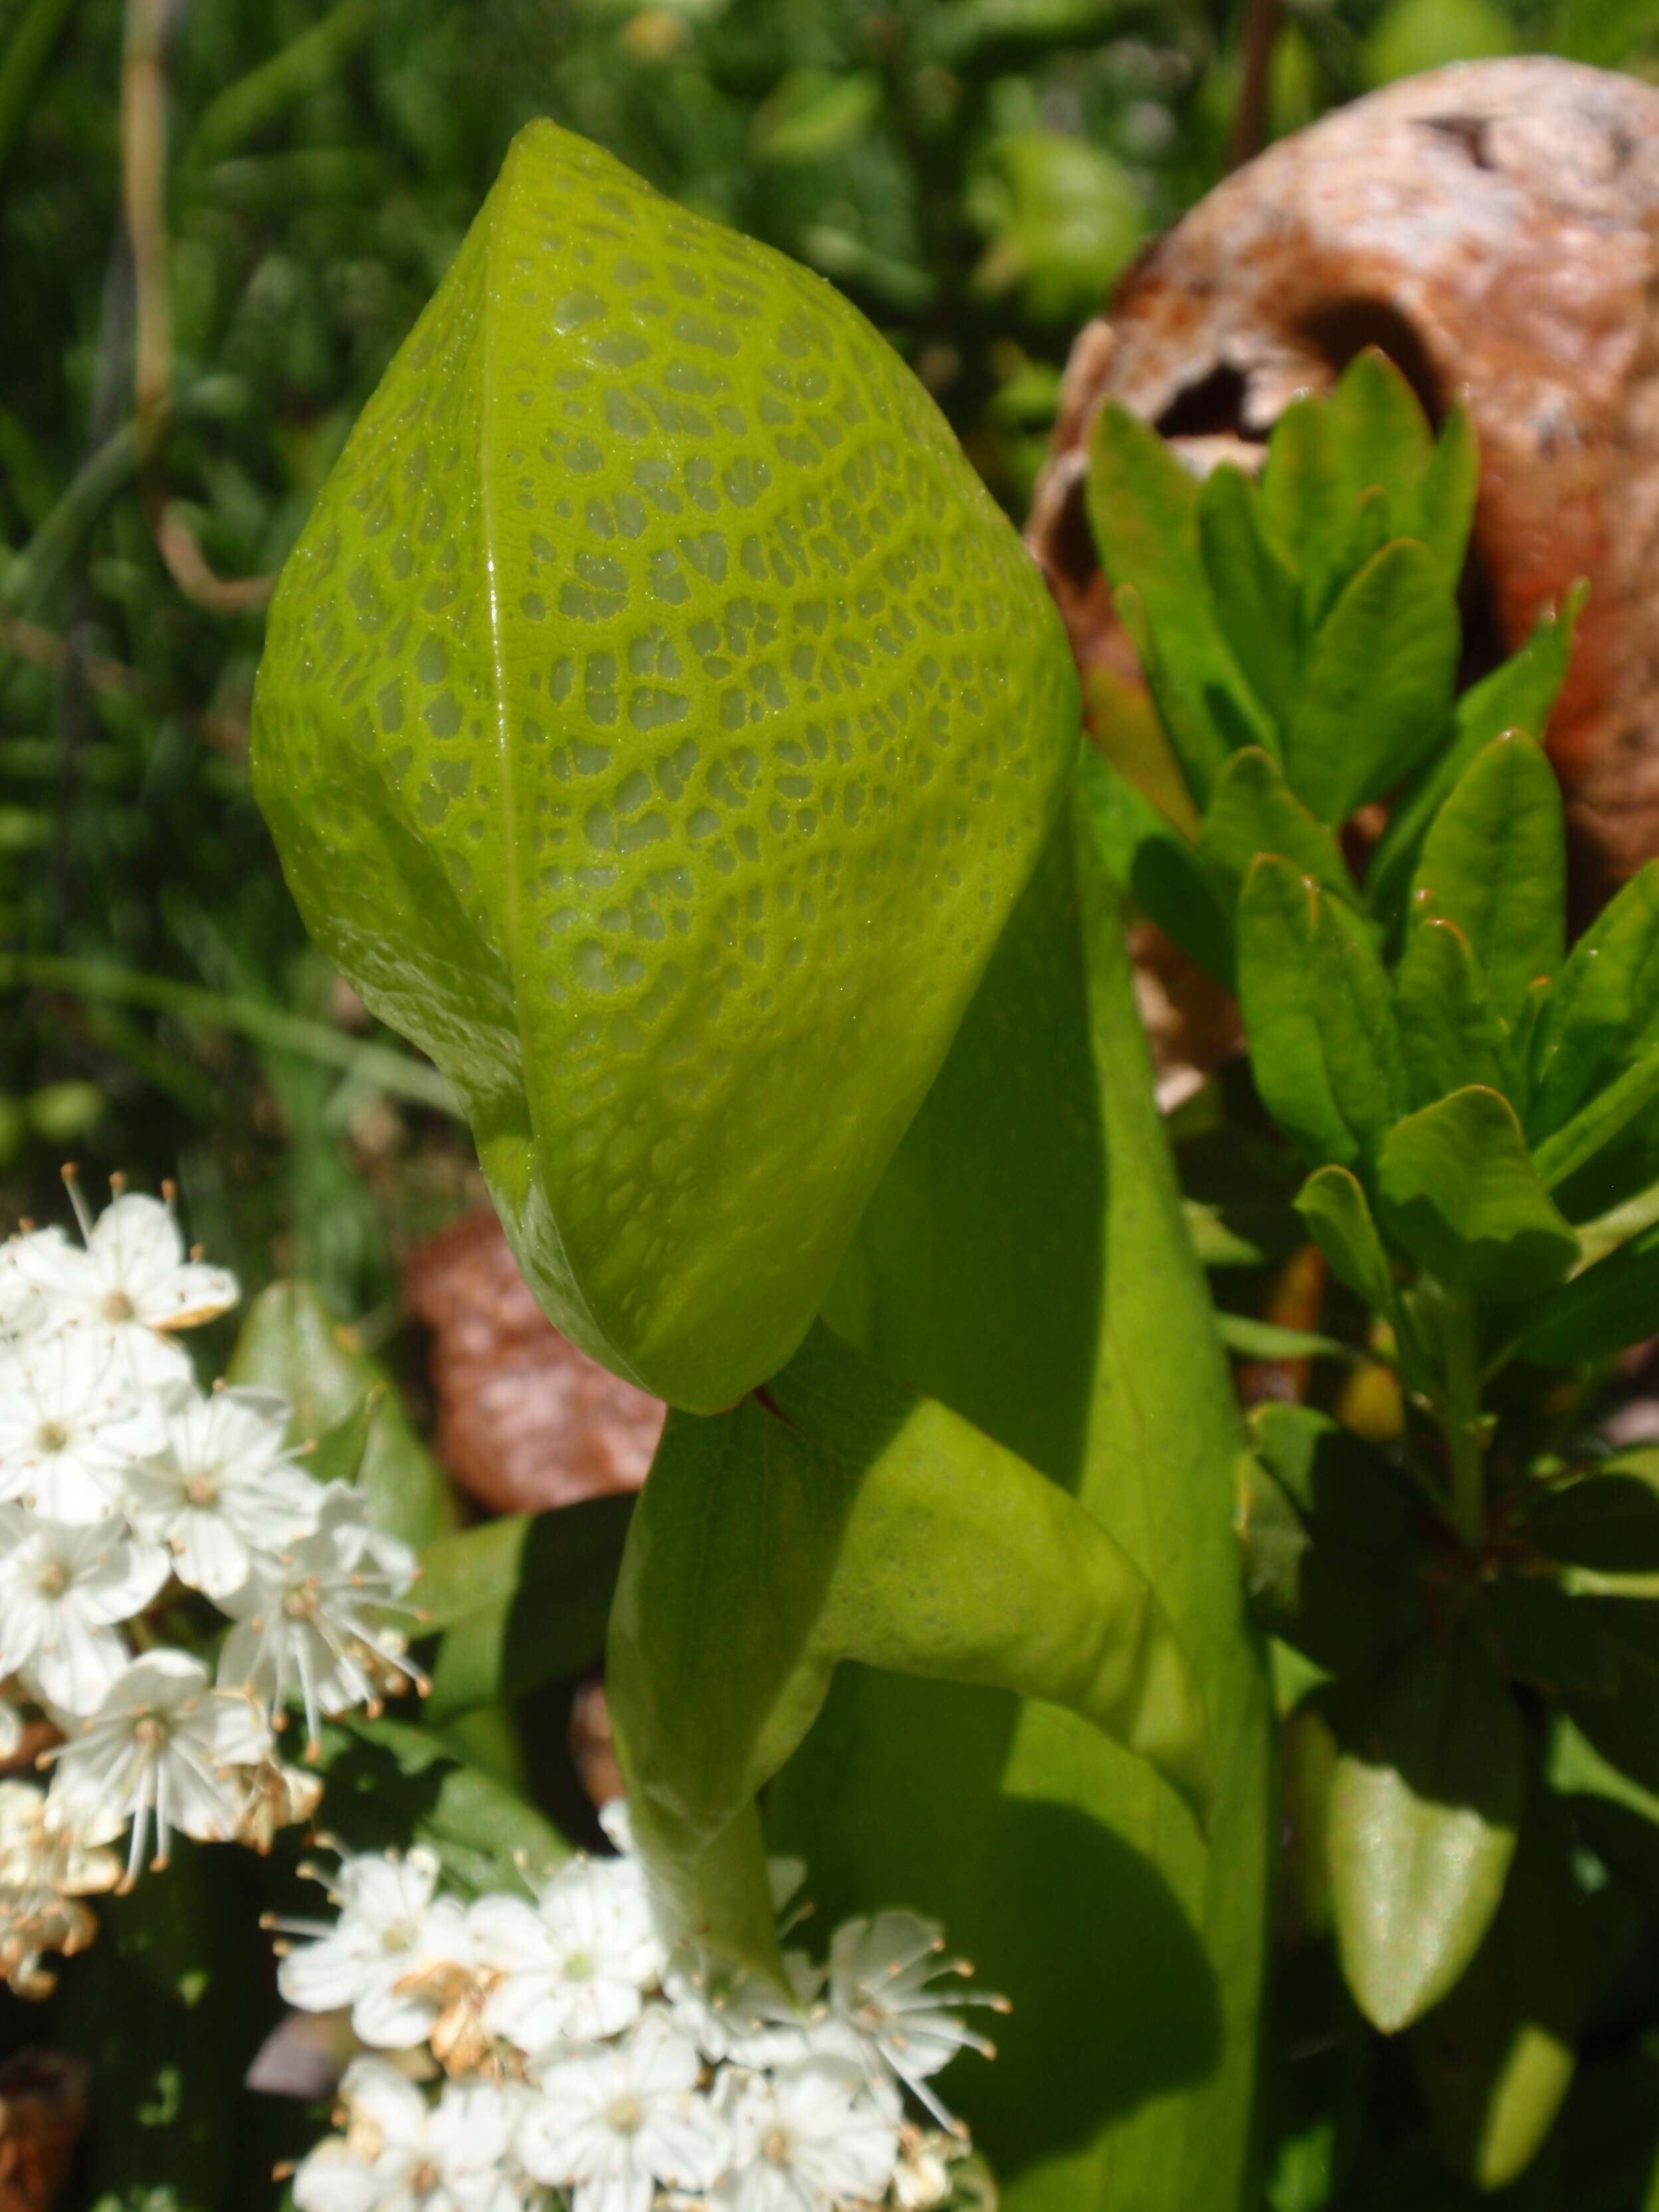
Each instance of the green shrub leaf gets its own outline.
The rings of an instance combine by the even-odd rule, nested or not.
[[[1366,894],[1375,910],[1385,916],[1396,913],[1405,898],[1423,839],[1446,798],[1485,748],[1507,732],[1519,731],[1541,741],[1570,662],[1575,629],[1584,597],[1582,587],[1573,587],[1559,612],[1541,617],[1524,647],[1457,698],[1451,740],[1425,762],[1395,804],[1365,878]]]
[[[1526,1524],[1534,1540],[1552,1557],[1565,1563],[1609,1573],[1659,1573],[1659,1475],[1651,1459],[1638,1454],[1604,1462],[1598,1471],[1563,1485],[1542,1488],[1530,1504]]]
[[[1285,730],[1285,772],[1294,789],[1323,821],[1337,826],[1361,804],[1381,795],[1408,771],[1443,733],[1448,718],[1460,641],[1455,602],[1437,559],[1418,542],[1400,538],[1375,555],[1347,585],[1310,645],[1294,714]]]
[[[1231,977],[1233,963],[1231,922],[1218,903],[1197,850],[1166,814],[1126,775],[1091,745],[1082,755],[1078,780],[1081,814],[1111,880],[1201,967],[1224,982]]]
[[[1498,1090],[1519,1106],[1515,1055],[1490,1000],[1486,978],[1464,933],[1450,921],[1431,917],[1412,930],[1395,980],[1401,1044],[1415,1104],[1426,1105],[1467,1085]]]
[[[1659,1025],[1659,861],[1650,862],[1619,891],[1575,945],[1540,1015],[1533,1045],[1534,1097],[1526,1119],[1534,1139],[1561,1127],[1595,1092],[1638,1056]]]
[[[1522,1358],[1545,1364],[1565,1364],[1604,1359],[1659,1331],[1659,1225],[1638,1235],[1554,1291],[1540,1310],[1516,1348]]]
[[[1089,514],[1103,568],[1118,592],[1121,614],[1124,586],[1134,592],[1141,623],[1125,617],[1193,795],[1201,807],[1228,754],[1239,744],[1273,744],[1272,724],[1256,702],[1220,629],[1200,556],[1198,530],[1200,486],[1153,428],[1119,404],[1109,400],[1097,415],[1091,439],[1087,495]],[[1149,634],[1157,674],[1146,648]]]
[[[1382,1224],[1425,1269],[1452,1287],[1499,1302],[1522,1301],[1551,1290],[1578,1258],[1578,1240],[1549,1198],[1528,1156],[1513,1108],[1497,1091],[1472,1085],[1419,1111],[1395,1125],[1382,1145],[1376,1175]]]
[[[1576,2070],[1577,2039],[1587,2001],[1589,1929],[1571,1861],[1571,1840],[1557,1806],[1539,1792],[1528,1809],[1501,1906],[1486,1939],[1456,1989],[1411,2032],[1410,2051],[1413,2071],[1443,2151],[1455,2169],[1483,2191],[1504,2189],[1530,2166],[1561,2108]]]
[[[1344,1720],[1342,1748],[1333,1784],[1329,1841],[1336,1931],[1344,1973],[1361,2009],[1383,2033],[1394,2033],[1420,2017],[1453,1990],[1484,1939],[1497,1911],[1515,1846],[1526,1788],[1526,1748],[1520,1717],[1502,1682],[1473,1643],[1462,1638],[1448,1645],[1420,1644]]]
[[[364,1352],[352,1328],[335,1317],[307,1283],[285,1280],[270,1285],[251,1304],[226,1370],[228,1382],[280,1391],[294,1407],[289,1442],[319,1444],[307,1466],[320,1480],[349,1480],[358,1486],[373,1523],[418,1548],[456,1525],[454,1498],[441,1467],[420,1440],[398,1395],[378,1362]]]
[[[1372,1309],[1395,1320],[1398,1305],[1395,1278],[1363,1188],[1358,1178],[1347,1169],[1333,1164],[1319,1170],[1306,1182],[1295,1202],[1297,1210],[1340,1281]]]
[[[1659,1791],[1659,1608],[1650,1597],[1585,1597],[1577,1601],[1589,1610],[1614,1650],[1620,1678],[1616,1695],[1572,1699],[1569,1710],[1578,1729],[1601,1756],[1647,1791]]]
[[[1225,463],[1213,470],[1202,484],[1198,504],[1198,526],[1202,562],[1220,627],[1243,675],[1279,730],[1288,726],[1301,678],[1300,591],[1297,579],[1270,542],[1261,515],[1255,486],[1239,468]]]
[[[1006,1689],[1063,1705],[1148,1759],[1197,1807],[1207,1791],[1208,1748],[1201,1703],[1173,1633],[1147,1583],[1109,1537],[1067,1494],[942,1406],[890,1382],[822,1328],[761,1395],[717,1420],[672,1417],[630,1532],[612,1620],[607,1683],[641,1846],[688,1920],[722,1949],[757,1966],[770,1963],[769,1909],[755,1890],[754,1796],[801,1742],[842,1662]]]
[[[1313,1163],[1349,1165],[1372,1156],[1409,1103],[1392,993],[1364,924],[1343,903],[1327,896],[1286,860],[1270,856],[1257,860],[1247,880],[1238,909],[1238,988],[1258,1087],[1270,1110]]]
[[[1461,579],[1473,523],[1479,487],[1480,455],[1472,418],[1465,403],[1459,398],[1449,411],[1420,481],[1415,514],[1402,519],[1406,532],[1430,546],[1454,584]]]
[[[1264,854],[1277,854],[1340,900],[1354,903],[1354,887],[1343,857],[1328,831],[1293,793],[1273,756],[1257,747],[1235,751],[1217,780],[1200,830],[1198,850],[1221,888],[1230,913],[1255,859]]]
[[[255,786],[307,926],[376,1011],[429,1052],[461,1096],[520,1264],[549,1314],[592,1355],[675,1403],[717,1409],[779,1366],[805,1333],[871,1192],[930,1081],[1054,819],[1079,744],[1075,672],[1042,580],[922,388],[858,314],[817,276],[657,195],[613,159],[544,121],[526,127],[437,294],[361,418],[288,565],[273,603],[254,712]]]

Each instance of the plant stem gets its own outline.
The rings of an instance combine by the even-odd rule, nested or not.
[[[1485,1476],[1480,1432],[1480,1378],[1478,1331],[1474,1308],[1466,1299],[1449,1299],[1443,1316],[1443,1336],[1446,1349],[1445,1389],[1440,1415],[1450,1455],[1450,1509],[1454,1525],[1466,1546],[1479,1548],[1485,1528]]]

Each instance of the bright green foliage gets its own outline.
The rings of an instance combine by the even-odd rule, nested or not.
[[[1256,2212],[1255,2112],[1269,1826],[1264,1683],[1242,1607],[1231,1478],[1240,1428],[1155,1109],[1115,898],[1075,822],[1046,854],[941,1073],[865,1222],[831,1309],[836,1327],[881,1365],[927,1392],[1066,1489],[1137,1562],[1159,1595],[1203,1692],[1217,1774],[1206,1835],[1152,1768],[1064,1711],[985,1690],[843,1668],[811,1735],[772,1788],[771,1833],[787,1848],[811,1850],[819,1907],[830,1914],[881,1899],[927,1898],[988,1977],[1019,1994],[991,2069],[961,2078],[961,2094],[1012,2212]]]
[[[307,1465],[319,1480],[349,1480],[362,1490],[375,1524],[417,1548],[454,1527],[454,1502],[442,1471],[419,1437],[385,1372],[307,1283],[280,1281],[270,1285],[250,1305],[226,1371],[228,1382],[279,1391],[294,1407],[291,1442],[317,1446]]]
[[[1473,518],[1479,462],[1467,411],[1455,405],[1435,439],[1406,380],[1376,352],[1354,359],[1329,396],[1297,400],[1275,424],[1258,481],[1224,464],[1200,485],[1153,429],[1115,403],[1103,407],[1093,434],[1087,502],[1096,539],[1170,743],[1200,816],[1199,852],[1237,886],[1256,852],[1276,852],[1391,929],[1440,803],[1489,740],[1516,726],[1540,737],[1565,672],[1579,599],[1542,621],[1526,647],[1454,701],[1462,634],[1456,592]],[[1358,806],[1397,793],[1392,817],[1360,888],[1352,882],[1334,836]],[[1182,945],[1180,874],[1171,866],[1144,881],[1133,856],[1113,872]],[[1479,800],[1480,819],[1461,831],[1462,841],[1507,826],[1503,811],[1534,789],[1524,768]],[[1224,947],[1200,962],[1226,981],[1232,969]],[[1559,925],[1559,899],[1542,881],[1536,904]],[[1462,921],[1452,884],[1436,911]],[[1528,878],[1518,866],[1510,878],[1517,901]]]
[[[1456,1985],[1485,1936],[1503,1893],[1526,1790],[1526,1752],[1521,1719],[1499,1677],[1474,1644],[1461,1639],[1444,1648],[1419,1644],[1345,1718],[1344,1745],[1333,1782],[1328,1844],[1338,1943],[1351,1989],[1369,2018],[1388,2033],[1416,2021]]]
[[[525,131],[448,275],[365,413],[316,507],[274,601],[256,708],[255,780],[295,896],[313,933],[374,1008],[429,1052],[461,1095],[519,1260],[552,1317],[598,1358],[678,1404],[712,1412],[780,1366],[805,1333],[867,1198],[933,1074],[1050,823],[1077,746],[1076,680],[1041,581],[921,388],[842,298],[795,265],[672,204],[592,147],[545,125]]]
[[[1238,995],[1258,1103],[1314,1171],[1285,1212],[1316,1241],[1331,1274],[1329,1304],[1287,1326],[1250,1312],[1221,1317],[1228,1345],[1255,1360],[1382,1362],[1398,1379],[1369,1443],[1304,1407],[1263,1407],[1238,1482],[1247,1583],[1255,1614],[1289,1649],[1285,1680],[1313,1690],[1296,1722],[1336,1730],[1328,1782],[1291,1808],[1311,1892],[1328,1899],[1343,1978],[1362,2015],[1387,2034],[1408,2028],[1420,2100],[1447,2164],[1483,2191],[1531,2170],[1539,2208],[1557,2206],[1544,2146],[1571,2092],[1583,2010],[1600,1974],[1583,1850],[1640,1886],[1659,1869],[1659,1487],[1644,1457],[1609,1462],[1594,1432],[1595,1370],[1659,1327],[1659,873],[1644,870],[1568,951],[1564,809],[1540,739],[1568,664],[1579,592],[1516,655],[1454,700],[1457,580],[1472,514],[1476,457],[1461,411],[1433,439],[1404,381],[1376,357],[1361,357],[1328,399],[1297,402],[1275,427],[1260,483],[1220,470],[1199,489],[1142,424],[1109,410],[1095,441],[1090,511],[1198,822],[1192,837],[1105,765],[1089,813],[1103,866]],[[1224,1115],[1213,1139],[1242,1153],[1231,1181],[1199,1182],[1210,1265],[1278,1259],[1262,1162]],[[1281,2135],[1274,2203],[1352,2210],[1331,2189],[1334,2137]],[[1607,1788],[1564,1800],[1529,1780],[1568,1714]],[[1355,837],[1348,816],[1373,798],[1390,802],[1382,836]],[[1227,1209],[1252,1190],[1265,1222],[1241,1237]],[[1410,2191],[1458,2189],[1402,2160]],[[1339,2043],[1352,2032],[1327,2009],[1320,2033]]]
[[[687,1924],[749,1966],[771,1966],[773,1915],[751,1808],[757,1794],[799,1746],[844,1661],[1052,1701],[1146,1759],[1201,1813],[1212,1791],[1202,1698],[1161,1607],[1142,1574],[1085,1510],[1054,1484],[942,1406],[893,1383],[820,1328],[763,1393],[717,1420],[674,1415],[635,1519],[613,1617],[606,1676],[637,1838]]]

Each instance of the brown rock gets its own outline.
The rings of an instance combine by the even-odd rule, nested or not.
[[[1514,647],[1580,574],[1592,585],[1568,684],[1548,732],[1583,855],[1595,876],[1622,875],[1659,850],[1659,91],[1628,77],[1538,58],[1465,64],[1406,81],[1343,109],[1273,149],[1224,182],[1130,270],[1104,323],[1085,329],[1070,362],[1051,459],[1035,497],[1027,538],[1047,570],[1085,671],[1121,676],[1127,655],[1098,571],[1080,497],[1089,419],[1109,393],[1158,425],[1199,466],[1255,449],[1296,392],[1326,387],[1358,349],[1376,343],[1405,371],[1435,416],[1464,388],[1482,441],[1482,479],[1467,601],[1471,674]]]
[[[46,2212],[66,2180],[76,2142],[88,2120],[88,2071],[82,2061],[61,2053],[26,2049],[0,2065],[0,2212]]]
[[[520,1275],[493,1209],[473,1212],[416,1249],[405,1262],[404,1279],[407,1308],[434,1333],[428,1366],[439,1403],[436,1449],[459,1484],[492,1511],[533,1511],[639,1486],[644,1480],[666,1414],[663,1403],[612,1376],[565,1340],[544,1317]]]

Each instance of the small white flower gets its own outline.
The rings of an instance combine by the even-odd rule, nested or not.
[[[92,1522],[115,1511],[121,1502],[123,1478],[136,1460],[155,1447],[161,1432],[153,1401],[134,1392],[109,1346],[94,1334],[68,1331],[52,1338],[35,1337],[0,1359],[0,1498],[23,1500],[41,1512],[62,1521]]]
[[[944,1934],[937,1923],[903,1911],[885,1911],[870,1919],[851,1918],[835,1932],[830,1949],[827,2012],[814,2040],[822,2051],[842,2047],[875,2078],[889,2070],[908,2086],[945,2125],[950,2118],[924,2084],[965,2047],[993,2057],[995,2047],[963,2021],[957,2008],[970,2002],[1006,2011],[1006,1999],[983,1994],[946,1993],[937,1985],[941,1978],[970,1972],[965,1962],[944,1958]]]
[[[875,2203],[884,2197],[896,2169],[899,2149],[900,2110],[897,2095],[886,2082],[872,2084],[854,2063],[831,2057],[813,2057],[780,2069],[773,2075],[731,2076],[726,2111],[732,2136],[732,2165],[714,2200],[731,2212],[838,2212],[842,2206]]]
[[[471,1951],[465,1911],[455,1900],[435,1897],[441,1863],[431,1851],[417,1846],[404,1856],[365,1854],[344,1858],[329,1887],[340,1908],[337,1923],[286,1923],[289,1931],[317,1938],[283,1959],[278,1975],[280,1992],[289,2004],[313,2013],[351,2008],[353,2027],[362,2042],[377,2048],[411,2048],[423,2042],[447,2001],[451,1969],[471,1970]]]
[[[37,1293],[45,1310],[39,1326],[50,1329],[73,1324],[115,1355],[131,1382],[143,1389],[189,1376],[189,1361],[173,1334],[212,1318],[237,1302],[238,1288],[232,1274],[187,1256],[170,1204],[138,1194],[118,1194],[94,1222],[90,1218],[74,1179],[68,1185],[86,1243],[80,1250],[58,1231],[45,1231],[18,1243],[13,1266],[21,1280]]]
[[[83,1715],[94,1710],[131,1656],[116,1626],[140,1613],[169,1578],[168,1558],[159,1547],[131,1542],[123,1522],[112,1519],[76,1525],[38,1516],[14,1505],[0,1505],[0,1676],[20,1673],[41,1700],[67,1714]]]
[[[54,1978],[42,1963],[47,1951],[72,1954],[92,1939],[96,1922],[82,1899],[113,1888],[120,1875],[119,1861],[109,1851],[88,1847],[55,1798],[25,1781],[0,1781],[0,1979],[27,1998],[49,1995]]]
[[[365,1528],[359,1497],[348,1485],[334,1483],[320,1491],[317,1528],[281,1556],[258,1554],[247,1582],[222,1601],[236,1622],[221,1652],[220,1681],[246,1686],[278,1708],[297,1694],[305,1711],[310,1741],[319,1740],[321,1720],[359,1705],[375,1707],[382,1681],[392,1670],[412,1675],[401,1659],[402,1639],[375,1619],[376,1609],[397,1603],[413,1583],[416,1562],[406,1546]]]
[[[527,2108],[520,2132],[520,2151],[526,2169],[537,2180],[570,2191],[572,2212],[648,2212],[659,2187],[696,2192],[711,2188],[728,2162],[729,2136],[724,2123],[696,2087],[701,2069],[696,2051],[660,2008],[652,2007],[626,2040],[549,2059],[538,2070],[538,2094]]]
[[[25,1727],[24,1718],[17,1705],[9,1697],[0,1692],[0,1762],[7,1762],[15,1758],[21,1747]]]
[[[307,2156],[294,2174],[292,2194],[299,2212],[514,2212],[520,2199],[507,2166],[517,2100],[489,2082],[448,2083],[434,2102],[383,2060],[359,2059],[346,2072],[340,2092],[348,2122],[345,2135],[328,2138]]]
[[[659,1977],[664,1960],[642,1874],[630,1861],[574,1860],[542,1888],[534,1904],[506,1894],[484,1897],[471,1908],[469,1922],[477,1959],[505,1977],[484,2006],[483,2027],[531,2052],[558,2042],[600,2040],[630,2027],[641,2014],[643,1991]]]
[[[136,1880],[152,1821],[155,1834],[155,1867],[166,1864],[174,1829],[202,1840],[226,1840],[234,1834],[241,1815],[245,1790],[235,1770],[257,1765],[270,1750],[269,1730],[249,1698],[211,1688],[201,1662],[181,1652],[163,1648],[134,1661],[125,1668],[79,1734],[52,1754],[58,1763],[55,1791],[91,1838],[105,1840],[131,1820],[131,1830],[125,1887]]]
[[[823,1975],[803,1951],[792,1950],[785,1954],[784,1964],[793,1995],[793,2002],[769,1981],[727,1965],[684,1937],[674,1945],[662,1977],[663,1990],[678,2026],[695,2041],[706,2060],[762,2069],[805,2058],[811,2054],[815,2031],[811,2016]]]
[[[248,1579],[254,1553],[278,1554],[318,1526],[323,1488],[299,1468],[283,1442],[290,1408],[284,1398],[259,1389],[225,1389],[207,1396],[184,1390],[163,1401],[161,1448],[128,1472],[125,1490],[130,1517],[145,1535],[172,1548],[180,1578],[217,1601],[228,1598]]]

